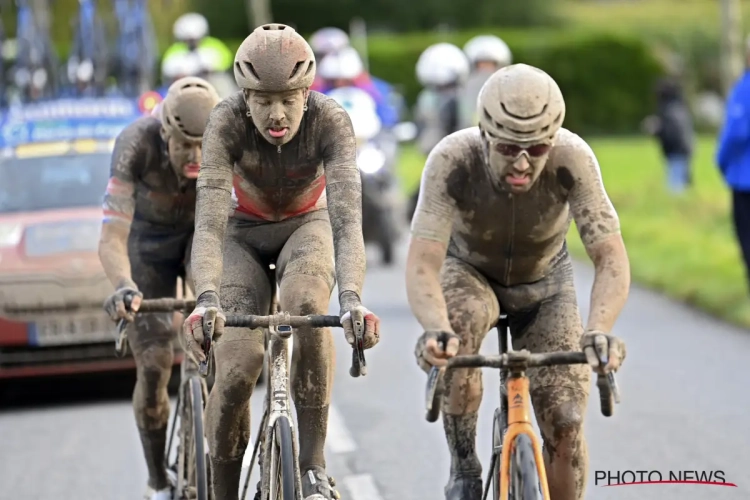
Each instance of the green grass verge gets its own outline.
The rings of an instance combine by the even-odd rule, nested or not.
[[[697,147],[694,165],[694,186],[690,192],[679,196],[671,195],[666,188],[665,173],[657,144],[648,137],[609,139],[591,139],[590,143],[598,157],[607,191],[620,217],[623,235],[629,255],[633,281],[695,306],[732,323],[750,327],[750,303],[743,268],[730,217],[730,196],[714,163],[715,141],[712,137],[701,137]],[[411,147],[404,149],[398,172],[405,190],[410,193],[418,186],[424,159],[418,151]],[[572,253],[579,258],[587,258],[576,229],[573,224],[567,240]]]

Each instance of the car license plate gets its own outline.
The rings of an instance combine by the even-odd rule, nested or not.
[[[44,346],[103,342],[114,341],[115,324],[105,315],[92,315],[51,318],[38,321],[31,325],[29,331],[29,343],[33,345]]]
[[[37,257],[60,253],[85,251],[97,251],[99,242],[100,223],[96,221],[76,221],[74,222],[36,225],[28,228],[26,234],[25,254],[30,257]]]

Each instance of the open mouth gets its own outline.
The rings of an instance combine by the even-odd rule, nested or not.
[[[506,175],[506,182],[512,186],[523,186],[527,185],[530,181],[530,174],[513,172]]]
[[[271,137],[277,138],[281,138],[285,136],[288,131],[288,127],[270,127],[272,128],[268,128],[269,135],[271,135]]]
[[[199,164],[194,163],[190,163],[183,166],[183,173],[187,176],[196,176],[199,174],[200,166]]]

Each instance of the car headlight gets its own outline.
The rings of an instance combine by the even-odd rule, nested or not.
[[[368,174],[373,174],[377,172],[385,165],[386,159],[384,154],[378,149],[370,147],[362,150],[359,152],[357,159],[358,166],[363,173]]]
[[[0,248],[7,248],[16,246],[20,242],[23,231],[23,227],[21,224],[9,223],[0,223]]]

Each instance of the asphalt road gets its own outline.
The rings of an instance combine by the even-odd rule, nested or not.
[[[750,333],[720,323],[646,291],[635,288],[614,332],[628,341],[628,358],[618,376],[623,399],[612,418],[600,415],[594,387],[585,426],[591,462],[586,499],[603,500],[656,499],[702,500],[750,499],[750,424],[750,391],[746,388],[750,375]],[[425,376],[416,366],[412,352],[416,337],[421,333],[408,308],[403,283],[404,247],[400,248],[399,266],[385,270],[372,258],[364,295],[365,304],[382,318],[382,341],[368,353],[369,375],[355,380],[348,375],[350,351],[339,330],[337,335],[338,367],[327,449],[328,470],[336,479],[344,500],[440,500],[450,464],[440,422],[431,424],[424,421],[423,398]],[[0,499],[119,500],[142,498],[146,477],[129,400],[132,378],[99,378],[83,381],[55,380],[17,386],[5,398],[0,414],[0,441],[3,447],[0,475]],[[686,484],[667,484],[606,487],[595,483],[595,470],[615,474],[619,471],[660,471],[665,480],[671,471],[723,471],[726,481],[738,487]],[[485,372],[485,398],[481,411],[478,445],[485,468],[489,458],[491,421],[498,388],[496,372]],[[575,271],[581,307],[585,318],[593,273],[587,264],[580,264]],[[253,434],[258,424],[262,394],[253,397]],[[497,349],[496,339],[490,335],[482,350],[490,354]]]

